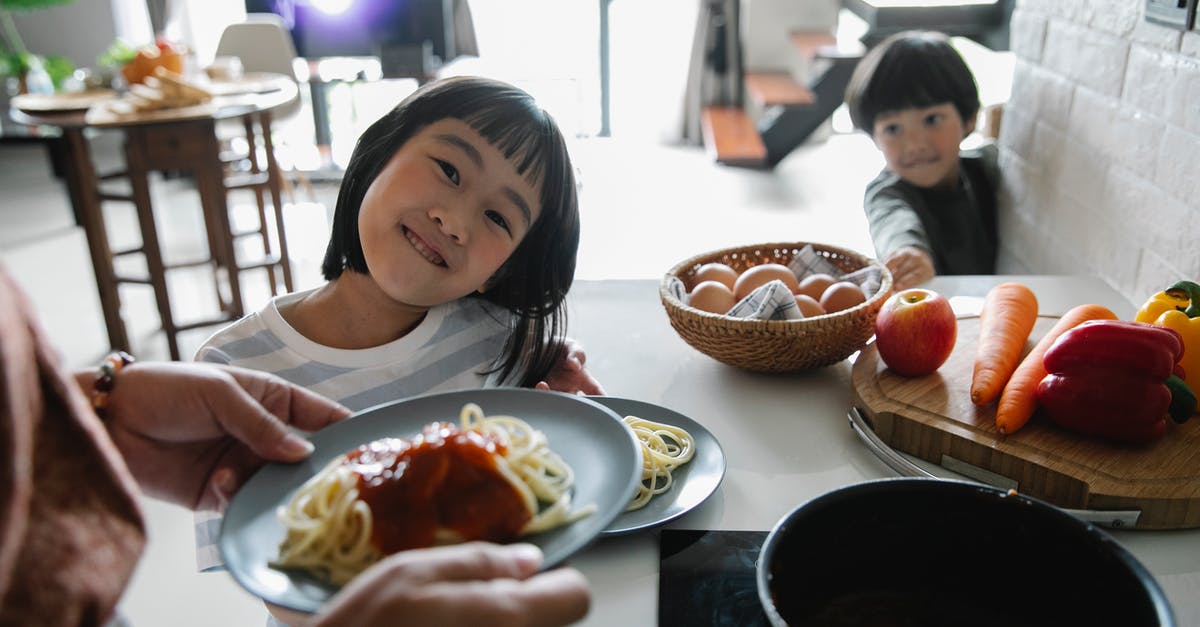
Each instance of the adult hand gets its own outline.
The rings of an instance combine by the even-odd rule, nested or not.
[[[252,370],[212,364],[174,362],[139,363],[126,366],[117,377],[106,408],[106,427],[136,480],[149,495],[194,509],[223,509],[231,494],[265,461],[296,462],[308,456],[312,449],[308,442],[289,430],[288,425],[311,432],[350,415],[346,408],[315,393],[293,385],[276,376]],[[80,374],[77,379],[88,389],[95,375]]]
[[[885,264],[893,275],[893,289],[899,291],[913,287],[931,279],[936,275],[932,259],[928,252],[916,246],[906,246],[895,251],[885,260]]]
[[[405,551],[386,558],[361,574],[339,592],[315,618],[312,626],[369,627],[402,623],[407,627],[439,627],[488,625],[495,627],[555,627],[572,623],[584,617],[589,609],[589,594],[586,581],[577,570],[566,568],[538,573],[543,554],[537,547],[527,544],[500,545],[478,542],[457,545]]]
[[[534,389],[559,391],[571,394],[601,395],[606,394],[599,382],[585,369],[585,365],[587,357],[582,345],[570,338],[565,338],[562,353],[554,368],[547,376],[545,380],[536,384]]]

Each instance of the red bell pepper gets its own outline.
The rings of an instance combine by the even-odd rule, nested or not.
[[[1177,422],[1184,422],[1196,408],[1196,398],[1186,384],[1174,373],[1175,365],[1183,351],[1183,342],[1179,333],[1169,328],[1145,323],[1114,320],[1097,320],[1084,323],[1064,333],[1045,354],[1043,362],[1048,374],[1039,384],[1036,395],[1044,414],[1059,426],[1086,434],[1130,443],[1149,443],[1161,438],[1165,434],[1167,414]]]

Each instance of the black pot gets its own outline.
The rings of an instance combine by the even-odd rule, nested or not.
[[[775,627],[866,625],[929,626],[1021,626],[1104,625],[1172,627],[1176,624],[1165,596],[1150,572],[1106,532],[1040,500],[981,484],[933,479],[896,478],[866,482],[830,492],[792,510],[768,534],[757,564],[757,591],[767,615]]]

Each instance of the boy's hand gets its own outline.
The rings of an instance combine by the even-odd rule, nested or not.
[[[893,289],[899,291],[913,287],[931,279],[936,275],[932,259],[928,252],[916,246],[906,246],[895,251],[885,260],[885,264],[893,276]]]

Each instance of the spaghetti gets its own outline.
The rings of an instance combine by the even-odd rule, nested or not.
[[[642,481],[637,485],[635,495],[624,511],[633,511],[644,507],[652,498],[669,490],[673,483],[672,471],[691,460],[695,449],[695,439],[684,429],[670,425],[647,420],[634,416],[625,416],[624,423],[631,428],[641,444],[642,466]]]
[[[461,408],[459,425],[441,421],[428,424],[413,438],[383,438],[336,457],[298,490],[277,513],[287,532],[274,567],[305,569],[339,586],[385,556],[406,549],[471,540],[508,541],[573,522],[592,513],[594,505],[572,511],[571,492],[575,477],[569,465],[549,447],[545,434],[513,416],[486,416],[478,405],[470,403]]]

